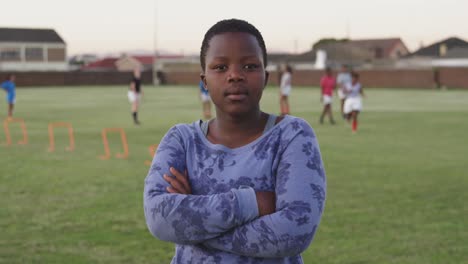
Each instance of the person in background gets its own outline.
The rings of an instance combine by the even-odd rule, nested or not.
[[[321,101],[323,104],[323,109],[322,113],[320,117],[320,124],[323,124],[324,118],[324,117],[328,115],[331,124],[335,124],[335,122],[332,115],[332,109],[331,109],[333,98],[333,92],[336,86],[336,84],[331,68],[327,67],[325,71],[325,75],[321,78],[320,84],[321,88]]]
[[[209,93],[210,92],[206,89],[202,80],[200,80],[199,85],[200,92],[200,96],[202,103],[203,117],[204,115],[205,120],[207,120],[211,118],[211,99]]]
[[[14,106],[16,102],[16,83],[15,85],[16,76],[13,74],[8,74],[5,81],[1,83],[1,87],[6,91],[6,99],[8,106],[8,112],[7,117],[11,119],[13,115]]]
[[[338,96],[340,100],[340,107],[341,113],[343,118],[345,118],[344,109],[344,104],[346,97],[346,87],[348,87],[351,82],[351,75],[349,71],[349,69],[347,65],[343,64],[341,68],[341,72],[337,75],[337,78],[336,82],[338,89]]]
[[[209,92],[216,111],[216,117],[209,121],[196,121],[190,124],[178,124],[169,129],[160,144],[145,181],[144,194],[144,210],[147,227],[153,235],[161,240],[176,243],[176,249],[171,263],[303,263],[300,253],[307,249],[317,231],[325,205],[326,181],[324,168],[316,136],[310,125],[303,119],[289,115],[281,116],[266,113],[260,110],[260,100],[268,80],[266,47],[261,33],[251,24],[242,20],[230,19],[220,21],[211,27],[204,36],[200,54],[200,60],[202,71],[201,78]]]
[[[346,92],[346,99],[344,105],[344,113],[348,121],[352,123],[352,132],[355,133],[357,132],[358,124],[358,116],[362,109],[362,98],[364,95],[363,89],[361,84],[359,81],[359,74],[353,71],[352,76],[352,82],[347,85]]]
[[[139,68],[135,68],[133,72],[133,74],[132,78],[130,82],[130,88],[128,92],[128,97],[129,101],[131,104],[132,117],[133,117],[134,124],[139,125],[140,123],[138,116],[139,105],[141,101],[142,94],[141,79],[141,73]]]
[[[290,109],[288,99],[292,89],[292,67],[289,65],[287,65],[285,70],[282,74],[281,76],[280,91],[280,107],[281,115],[286,115],[290,113]]]
[[[281,81],[282,75],[284,71],[283,66],[282,64],[277,64],[276,67],[277,76],[277,80],[278,86],[281,86]]]

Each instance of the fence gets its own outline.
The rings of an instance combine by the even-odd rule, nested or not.
[[[413,70],[408,69],[402,70],[360,70],[361,80],[364,86],[375,88],[416,88],[431,89],[440,86],[444,86],[448,88],[459,88],[468,89],[468,68],[441,68],[436,71],[431,69]],[[131,74],[127,72],[78,72],[19,72],[15,73],[18,88],[30,86],[68,86],[91,85],[125,85],[129,84],[131,78]],[[166,72],[162,73],[164,79],[166,84],[175,85],[197,85],[200,78],[200,72],[194,71],[179,71],[175,72]],[[300,86],[318,86],[324,71],[312,70],[298,70],[293,72],[293,85]],[[148,71],[142,73],[142,84],[153,84],[153,77],[152,72]],[[278,72],[270,72],[269,84],[274,85],[278,85]],[[6,72],[0,72],[0,80],[5,78]]]

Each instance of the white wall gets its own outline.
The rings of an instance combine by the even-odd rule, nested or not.
[[[420,58],[415,58],[401,59],[395,63],[396,68],[424,68],[445,67],[468,67],[468,58],[451,58],[445,59],[431,58],[425,57],[427,58],[418,57]]]
[[[68,64],[65,62],[11,62],[0,62],[0,71],[67,71],[68,69]]]
[[[0,45],[0,50],[3,48],[21,48],[21,61],[0,61],[0,70],[3,71],[64,71],[68,70],[68,64],[66,60],[66,45],[59,43],[31,43],[9,42],[2,42]],[[26,48],[38,48],[43,47],[43,61],[27,62],[25,60],[25,52]],[[50,48],[63,48],[65,51],[65,57],[63,61],[47,62],[48,57],[47,50]]]

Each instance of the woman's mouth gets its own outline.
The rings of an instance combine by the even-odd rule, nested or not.
[[[245,93],[228,93],[226,97],[230,100],[235,101],[239,101],[243,100],[247,98],[247,94]]]

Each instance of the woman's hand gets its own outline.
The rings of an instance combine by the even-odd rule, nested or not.
[[[262,191],[256,191],[256,196],[258,209],[259,211],[259,215],[262,216],[274,213],[276,210],[276,196],[274,192]]]
[[[184,174],[183,174],[176,170],[176,169],[172,167],[171,166],[170,171],[173,176],[173,177],[170,176],[166,174],[163,175],[164,179],[172,186],[167,187],[167,191],[170,193],[185,194],[192,194],[191,188],[188,179],[187,169]]]

